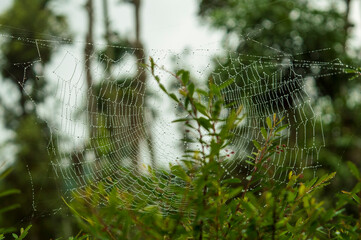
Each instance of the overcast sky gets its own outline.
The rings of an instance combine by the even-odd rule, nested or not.
[[[147,49],[184,49],[185,47],[198,48],[207,48],[214,49],[220,47],[221,34],[203,24],[197,16],[198,6],[198,0],[143,0],[141,12],[141,37]],[[120,0],[109,0],[111,24],[114,29],[119,31],[124,34],[129,34],[134,37],[134,21],[133,8],[131,4],[119,4]],[[86,20],[85,11],[81,11],[85,1],[81,0],[75,1],[65,0],[72,4],[64,4],[63,1],[59,1],[57,9],[61,10],[69,16],[72,27],[76,32],[82,32],[84,35]],[[355,36],[353,44],[361,47],[361,41],[358,40],[361,38],[361,0],[354,0],[351,9],[350,20],[356,24],[354,31]],[[103,27],[101,0],[95,0],[97,13],[97,34],[100,40]]]
[[[184,49],[185,47],[214,49],[220,46],[221,35],[208,27],[202,26],[201,22],[197,16],[197,0],[143,0],[141,16],[142,37],[143,41],[148,49],[156,48],[157,49]],[[54,0],[54,7],[60,12],[64,13],[69,17],[69,21],[73,32],[77,35],[78,39],[82,40],[85,32],[86,22],[85,12],[83,8],[85,0]],[[111,23],[112,27],[123,34],[127,34],[134,36],[134,25],[133,9],[131,5],[125,3],[119,4],[120,0],[109,0]],[[358,40],[361,38],[361,0],[353,0],[353,4],[351,7],[351,21],[357,24],[354,29],[355,38],[352,44],[361,46],[361,41]],[[102,9],[101,0],[94,0],[95,4],[98,41],[101,41],[103,19],[102,18]],[[0,12],[10,6],[12,0],[1,0]]]

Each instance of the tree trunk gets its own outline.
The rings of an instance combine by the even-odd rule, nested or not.
[[[104,31],[105,29],[104,37],[107,45],[106,48],[106,54],[109,59],[108,65],[106,70],[109,75],[111,72],[111,65],[112,65],[111,61],[114,60],[114,54],[111,46],[111,41],[110,36],[111,38],[110,24],[109,9],[108,0],[103,0],[103,8],[104,26]]]
[[[94,153],[96,158],[96,169],[98,169],[99,160],[100,157],[97,151],[96,139],[97,137],[97,104],[95,96],[93,89],[93,79],[91,71],[91,57],[94,52],[93,30],[94,18],[94,13],[93,0],[88,0],[85,6],[87,11],[88,23],[88,29],[86,37],[86,41],[84,51],[84,60],[86,77],[87,91],[87,106],[89,130],[90,146],[94,149]],[[99,177],[99,174],[96,175]]]
[[[135,25],[135,41],[133,44],[135,51],[134,53],[137,59],[138,70],[136,78],[137,80],[136,84],[138,97],[136,98],[137,102],[135,107],[138,108],[145,104],[145,93],[146,75],[143,66],[145,63],[145,58],[143,46],[140,35],[140,18],[141,0],[133,0],[134,7]],[[155,164],[154,153],[152,145],[152,141],[151,134],[148,129],[143,129],[144,121],[144,110],[143,112],[136,114],[132,114],[132,125],[136,127],[136,131],[137,141],[134,142],[133,148],[137,155],[133,160],[133,166],[137,169],[138,165],[140,161],[140,151],[139,147],[142,140],[146,140],[147,145],[150,152],[152,168],[156,168]],[[134,113],[136,113],[136,109],[134,109]]]
[[[345,12],[344,29],[345,36],[344,37],[344,48],[346,51],[347,44],[347,40],[350,28],[353,27],[353,24],[350,23],[349,18],[350,12],[351,0],[345,0],[346,8]]]

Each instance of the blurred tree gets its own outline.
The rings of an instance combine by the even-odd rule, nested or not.
[[[136,85],[139,86],[135,88],[137,92],[141,97],[137,97],[136,106],[139,107],[145,104],[146,74],[144,70],[142,65],[145,64],[145,60],[144,47],[140,35],[141,28],[140,13],[141,6],[142,0],[130,0],[131,4],[133,4],[134,8],[135,35],[135,41],[133,42],[133,46],[135,51],[134,53],[136,57],[137,61],[137,81]],[[151,134],[149,129],[144,129],[144,115],[147,114],[143,111],[139,115],[137,119],[132,119],[132,125],[137,126],[137,132],[135,133],[138,139],[134,144],[133,149],[136,149],[136,159],[133,160],[133,165],[138,165],[141,159],[140,152],[140,143],[145,140],[147,141],[149,150],[151,154],[151,158],[153,167],[155,167],[155,161],[152,148]]]
[[[67,222],[62,216],[53,214],[54,207],[60,207],[56,203],[59,197],[55,183],[49,180],[53,178],[50,166],[51,160],[46,148],[50,135],[46,122],[37,117],[37,106],[43,102],[47,97],[45,88],[46,82],[44,75],[44,66],[49,63],[54,53],[52,48],[37,42],[38,38],[46,41],[46,37],[61,35],[65,37],[69,37],[67,22],[64,16],[56,14],[51,8],[51,0],[14,0],[12,5],[5,13],[0,16],[0,31],[7,37],[2,37],[1,54],[1,73],[6,81],[12,82],[16,87],[20,97],[8,106],[4,105],[6,127],[14,131],[15,136],[12,142],[17,148],[15,155],[14,170],[3,183],[6,187],[10,186],[21,190],[18,201],[21,207],[7,216],[6,221],[0,223],[0,225],[11,225],[26,224],[30,221],[36,223],[30,234],[30,239],[47,239],[62,234],[71,234]],[[6,201],[13,202],[13,198]],[[50,40],[47,44],[51,45]]]
[[[242,0],[238,1],[228,0],[200,0],[199,15],[213,26],[225,30],[224,43],[225,47],[231,50],[235,50],[239,53],[266,56],[270,56],[286,54],[290,54],[295,57],[301,53],[300,58],[311,61],[329,62],[339,58],[347,62],[351,62],[345,53],[343,46],[349,36],[339,29],[349,28],[350,24],[346,22],[345,12],[339,10],[338,4],[331,4],[323,8],[316,8],[312,1],[306,0],[288,1],[290,0],[274,1],[258,0],[254,1]],[[316,83],[319,94],[329,96],[333,98],[337,97],[340,93],[341,86],[345,85],[347,78],[343,77],[328,77],[318,78]],[[313,50],[330,49],[323,54]],[[248,41],[247,37],[260,42],[262,44],[256,44],[252,41]],[[311,71],[306,74],[312,75]]]
[[[352,57],[348,54],[353,47],[346,45],[350,35],[350,31],[353,26],[349,19],[351,0],[339,1],[330,1],[322,5],[310,0],[299,0],[295,1],[283,0],[279,1],[259,0],[199,0],[199,14],[202,20],[208,23],[215,28],[224,30],[223,46],[227,49],[241,54],[257,55],[275,59],[277,55],[283,57],[292,56],[291,60],[300,60],[305,62],[328,63],[338,61],[355,66],[360,63],[360,59]],[[351,94],[356,89],[360,89],[360,83],[356,81],[349,82],[349,77],[342,73],[329,76],[327,68],[319,70],[310,67],[305,71],[307,63],[298,68],[295,64],[295,72],[305,77],[315,78],[315,85],[318,97],[316,103],[326,103],[323,113],[329,117],[329,121],[324,123],[324,134],[326,138],[326,151],[321,151],[320,162],[324,167],[339,170],[339,177],[336,182],[348,181],[344,174],[347,174],[345,164],[339,164],[342,159],[352,159],[355,163],[361,154],[361,142],[357,136],[361,136],[361,130],[360,126],[361,116],[359,112],[360,105]],[[241,67],[227,58],[223,64],[226,66]],[[329,49],[324,51],[316,51],[322,49]],[[221,69],[217,70],[222,73]],[[287,75],[283,78],[287,79]]]
[[[150,95],[146,90],[146,75],[143,68],[145,58],[143,46],[140,35],[141,24],[140,21],[141,0],[129,1],[120,1],[134,5],[135,40],[125,37],[120,36],[117,32],[112,30],[109,12],[109,4],[107,0],[103,0],[104,30],[104,38],[107,44],[105,48],[100,50],[99,59],[104,67],[105,71],[104,79],[95,85],[95,93],[104,97],[98,99],[98,111],[102,126],[103,136],[108,136],[111,144],[110,151],[104,152],[103,157],[117,158],[122,164],[127,165],[122,161],[130,158],[133,171],[137,172],[141,160],[140,149],[142,142],[146,143],[147,149],[150,153],[151,157],[151,163],[155,168],[154,153],[152,143],[152,137],[149,129],[144,129],[144,117],[147,113],[144,107],[146,104],[145,98]],[[129,57],[134,57],[136,61],[137,69],[136,73],[130,77],[127,72],[123,72],[119,75],[116,68],[125,61],[129,61]],[[125,124],[122,126],[113,125],[120,122]],[[119,142],[127,143],[119,147]],[[123,151],[120,155],[113,151]],[[117,87],[107,87],[114,84]],[[104,145],[99,142],[98,145]]]

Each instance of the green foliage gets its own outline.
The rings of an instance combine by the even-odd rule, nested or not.
[[[268,159],[280,149],[276,144],[281,132],[286,126],[282,125],[282,119],[278,119],[276,115],[266,119],[267,128],[262,129],[263,142],[253,141],[258,150],[250,156],[248,163],[253,166],[253,172],[243,181],[226,175],[222,163],[226,157],[222,153],[232,138],[232,129],[236,127],[243,118],[241,106],[228,112],[224,118],[221,113],[225,111],[225,103],[221,94],[221,86],[216,86],[210,81],[207,89],[198,89],[191,79],[189,72],[182,70],[172,75],[180,82],[179,93],[170,92],[162,83],[155,70],[158,67],[151,58],[151,64],[148,68],[164,93],[188,112],[190,117],[174,121],[183,123],[187,129],[195,134],[198,148],[187,150],[179,164],[170,166],[169,172],[163,171],[161,175],[149,167],[146,176],[132,176],[132,182],[141,178],[144,188],[130,189],[126,190],[116,187],[107,190],[101,183],[96,190],[89,188],[68,205],[83,229],[96,239],[357,239],[360,233],[360,218],[347,213],[346,209],[353,206],[360,207],[361,182],[350,192],[339,194],[333,208],[325,208],[324,202],[317,199],[317,191],[329,184],[335,173],[327,174],[319,178],[305,180],[302,176],[289,172],[287,183],[279,183],[265,176],[268,172],[263,171]],[[168,188],[172,190],[172,198],[165,198],[161,188],[147,189],[147,181],[158,182],[159,186],[168,183]],[[359,172],[354,165],[349,164],[352,172],[359,180]],[[142,196],[150,196],[146,199],[139,199],[139,191],[143,191]],[[174,179],[167,183],[167,179]],[[135,190],[138,194],[131,194]]]
[[[8,227],[4,228],[0,225],[0,240],[5,239],[5,234],[11,234],[12,238],[20,240],[23,239],[27,236],[28,232],[32,226],[30,225],[25,228],[26,229],[22,228],[20,230],[20,235],[11,232],[15,231],[15,227]],[[4,206],[0,205],[0,219],[6,218],[6,215],[10,214],[11,211],[20,207],[20,205],[16,203],[14,203],[8,206]],[[0,193],[0,199],[20,193],[20,191],[16,189],[8,189],[1,192]],[[2,180],[10,173],[11,169],[7,169],[0,174],[0,181],[4,181]]]
[[[4,213],[8,213],[7,212],[17,208],[19,207],[19,204],[15,203],[12,204],[3,206],[5,205],[1,204],[0,207],[0,219],[2,219],[4,215]],[[2,200],[4,197],[9,196],[20,193],[20,191],[16,189],[7,189],[0,192],[0,199]],[[1,237],[6,233],[12,232],[16,229],[8,227],[4,228],[3,226],[0,226],[0,239],[2,239]],[[0,174],[0,181],[1,181],[10,173],[10,169],[8,169]]]
[[[18,208],[0,218],[0,225],[5,227],[15,226],[22,222],[32,221],[34,215],[38,214],[43,216],[49,214],[45,212],[59,206],[56,202],[58,194],[57,187],[62,185],[48,179],[53,179],[50,166],[51,159],[47,147],[51,137],[57,137],[50,134],[47,124],[37,116],[37,106],[48,98],[46,86],[47,80],[45,68],[56,52],[56,48],[43,43],[55,36],[69,39],[68,23],[64,15],[59,14],[53,8],[54,0],[14,0],[9,7],[0,16],[0,32],[3,37],[0,49],[1,53],[1,74],[4,82],[11,83],[13,88],[6,94],[0,97],[0,103],[5,127],[12,132],[5,143],[15,148],[10,159],[14,159],[12,166],[13,170],[9,176],[0,183],[0,193],[10,188],[19,189],[22,193],[1,198],[2,205],[11,206],[15,203],[21,204]],[[36,223],[27,236],[32,239],[48,239],[57,235],[61,231],[66,231],[58,225],[71,224],[65,220],[59,214],[52,217],[46,217],[37,218]],[[15,97],[10,101],[5,101],[10,95]],[[23,68],[15,63],[24,63]],[[59,44],[64,44],[68,41],[60,41]],[[61,233],[70,236],[73,233]]]
[[[326,140],[325,145],[319,155],[319,162],[322,166],[319,172],[322,176],[326,172],[337,171],[337,175],[331,186],[323,190],[326,204],[332,204],[336,191],[345,186],[353,186],[355,182],[354,178],[350,178],[347,166],[342,160],[346,159],[353,162],[360,168],[359,159],[361,152],[359,141],[361,116],[361,102],[352,96],[360,91],[360,49],[355,47],[349,40],[354,30],[353,20],[350,18],[347,3],[351,6],[355,1],[341,1],[335,0],[323,1],[324,5],[320,8],[319,1],[307,0],[273,0],[199,0],[199,14],[203,21],[216,29],[224,31],[223,46],[231,52],[237,52],[234,57],[242,59],[246,66],[258,59],[267,61],[269,57],[275,61],[277,56],[285,57],[291,55],[294,70],[305,79],[314,78],[314,85],[311,90],[316,93],[315,106],[322,106],[322,132],[317,131],[313,135],[307,134],[310,138],[316,136],[315,141],[320,142]],[[242,86],[241,76],[244,71],[239,71],[243,66],[231,58],[222,61],[222,67],[215,69],[225,79],[230,75],[236,76],[237,87]],[[339,59],[344,64],[350,65],[338,72],[338,66],[321,68],[315,72],[312,66],[307,67],[307,63],[325,63],[333,65],[335,59]],[[271,67],[266,69],[261,68],[256,70],[269,74],[278,70]],[[291,89],[287,89],[281,96],[286,96]],[[286,110],[290,107],[286,103],[282,109]],[[270,109],[270,105],[265,104],[264,109]],[[336,74],[329,74],[331,70],[335,70]],[[297,61],[306,63],[298,66]],[[288,79],[287,73],[283,79]],[[251,81],[253,76],[247,76]],[[296,140],[291,138],[291,144]],[[297,139],[299,143],[304,139]],[[305,139],[308,143],[312,139]],[[258,93],[262,96],[262,90]],[[221,69],[227,67],[226,71]]]
[[[199,14],[202,18],[213,27],[217,29],[225,30],[224,45],[244,55],[248,54],[267,57],[280,54],[285,57],[290,54],[296,59],[301,59],[311,61],[331,62],[336,58],[352,63],[345,51],[349,30],[350,24],[347,20],[346,13],[341,10],[342,1],[327,1],[325,8],[317,7],[317,2],[310,0],[298,0],[294,1],[284,0],[277,1],[261,0],[247,1],[249,0],[240,0],[236,1],[232,0],[201,0],[199,4]],[[326,95],[335,98],[340,94],[341,87],[347,83],[347,77],[341,76],[323,77],[318,77],[316,82],[317,90],[321,95]],[[299,70],[304,75],[316,75],[321,73],[315,73],[303,67]],[[317,50],[328,49],[324,54]],[[223,65],[231,65],[230,60]],[[236,42],[233,38],[237,38]],[[355,65],[355,58],[353,62]]]
[[[12,233],[12,237],[15,239],[20,240],[24,239],[28,234],[29,229],[30,231],[31,225],[30,225],[25,229],[21,228],[20,231],[20,235],[15,234],[17,233]]]

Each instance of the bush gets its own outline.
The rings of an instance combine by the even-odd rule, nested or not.
[[[278,151],[277,140],[285,127],[277,116],[265,119],[268,129],[262,129],[263,143],[253,141],[258,150],[249,157],[248,164],[253,165],[252,173],[243,181],[226,175],[222,163],[226,157],[223,153],[232,140],[232,131],[243,119],[242,106],[233,106],[226,118],[221,117],[225,104],[220,91],[233,81],[231,79],[218,87],[210,81],[208,90],[198,89],[190,79],[189,72],[182,70],[172,75],[179,81],[181,98],[170,92],[162,85],[159,77],[155,74],[157,66],[151,58],[151,64],[148,68],[164,93],[190,114],[188,118],[175,120],[183,123],[189,131],[197,134],[196,143],[199,147],[185,152],[180,164],[170,166],[170,171],[159,171],[149,168],[147,177],[132,175],[133,180],[158,182],[160,186],[170,179],[177,179],[168,183],[173,195],[172,199],[160,198],[162,189],[150,189],[142,188],[125,190],[115,187],[109,191],[101,183],[95,190],[90,188],[80,195],[75,196],[75,200],[69,206],[83,229],[96,239],[357,239],[361,233],[360,228],[360,215],[354,216],[346,211],[347,208],[360,208],[361,179],[358,170],[353,164],[349,163],[350,169],[359,182],[352,191],[338,194],[333,208],[327,209],[323,206],[324,202],[317,199],[316,192],[328,184],[335,174],[333,173],[309,180],[305,180],[302,175],[295,175],[291,170],[286,183],[277,183],[271,178],[265,177],[264,167],[270,157]],[[141,194],[145,196],[152,190],[155,199],[140,199],[134,197],[133,191],[145,191]],[[262,180],[262,185],[258,184]]]

